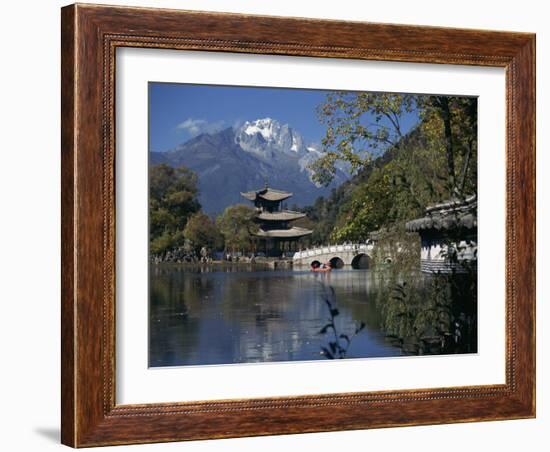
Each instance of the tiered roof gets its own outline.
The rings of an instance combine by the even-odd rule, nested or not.
[[[287,210],[283,210],[278,212],[271,212],[263,211],[259,213],[257,217],[259,220],[272,221],[291,221],[303,218],[307,215],[303,213]]]
[[[291,197],[293,193],[274,189],[265,186],[263,189],[241,193],[243,197],[255,203],[258,208],[257,212],[256,220],[261,223],[260,227],[255,235],[259,237],[268,238],[293,239],[309,235],[314,231],[299,227],[288,227],[287,222],[297,220],[306,216],[304,213],[288,210],[280,210],[270,211],[271,209],[264,209],[265,205],[270,205],[270,203],[279,203]],[[265,204],[261,201],[269,201]],[[280,222],[283,224],[276,224]]]
[[[456,199],[446,201],[442,203],[431,206],[426,209],[426,216],[407,222],[405,226],[407,231],[412,232],[426,231],[431,230],[442,231],[456,229],[473,229],[477,227],[477,198],[475,194],[465,199],[460,200]]]
[[[312,234],[311,230],[299,227],[292,227],[288,229],[267,230],[259,229],[256,233],[257,237],[276,238],[297,238]]]
[[[267,187],[259,190],[246,192],[241,192],[242,196],[251,201],[255,201],[258,197],[259,198],[269,201],[282,201],[291,197],[293,193],[274,189]]]

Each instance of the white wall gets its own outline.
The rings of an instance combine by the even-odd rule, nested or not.
[[[0,392],[1,448],[8,451],[41,451],[61,449],[59,443],[59,293],[60,289],[59,248],[59,176],[59,9],[65,2],[28,0],[2,3],[2,58],[0,106],[2,159],[0,165],[0,181],[2,194],[0,278],[2,291],[0,316],[1,356]],[[544,176],[549,167],[549,155],[540,151],[549,148],[549,132],[541,126],[550,122],[546,106],[550,102],[549,79],[550,32],[547,27],[548,14],[544,10],[545,2],[535,0],[486,2],[466,0],[458,2],[395,0],[391,2],[360,2],[356,0],[314,1],[279,0],[267,2],[256,0],[159,0],[115,0],[120,4],[281,15],[525,31],[537,32],[538,84],[538,232],[550,229],[550,216],[544,202],[550,195],[550,178]],[[541,442],[550,425],[548,386],[548,353],[544,356],[542,351],[550,345],[544,320],[549,321],[549,309],[543,298],[549,288],[548,278],[538,278],[538,419],[514,421],[256,438],[125,447],[115,450],[257,451],[371,449],[421,451],[438,448],[448,452],[489,448],[503,452],[521,449],[536,451],[548,450]],[[541,256],[550,251],[548,238],[540,233],[538,239],[538,274],[543,275],[549,271]]]

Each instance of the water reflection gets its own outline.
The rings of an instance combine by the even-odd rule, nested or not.
[[[353,341],[348,351],[347,357],[370,357],[399,356],[401,351],[386,340],[380,329],[381,321],[376,299],[385,282],[375,273],[364,270],[338,270],[326,275],[297,270],[277,271],[238,267],[190,267],[161,265],[151,267],[150,278],[150,332],[149,363],[151,367],[164,366],[219,364],[326,359],[320,353],[321,347],[326,345],[326,338],[318,332],[327,323],[328,313],[324,299],[329,285],[334,288],[339,310],[337,321],[339,332],[352,335],[359,322],[364,322],[367,326]]]

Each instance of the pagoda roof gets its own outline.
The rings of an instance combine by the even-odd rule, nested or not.
[[[477,226],[477,198],[475,194],[465,199],[461,200],[453,199],[426,208],[426,214],[424,217],[409,221],[405,225],[406,230],[410,232],[415,232],[432,230],[439,231],[444,231],[456,229],[475,229]]]
[[[293,193],[274,189],[267,187],[258,190],[246,192],[241,192],[241,196],[242,196],[251,201],[255,201],[258,197],[259,198],[269,201],[281,201],[291,197]]]
[[[266,221],[290,221],[302,218],[307,214],[299,212],[287,210],[284,210],[279,212],[268,212],[264,211],[259,213],[257,217],[258,219]]]
[[[297,238],[312,234],[313,231],[308,229],[297,227],[293,227],[288,229],[281,229],[267,230],[267,231],[260,229],[254,234],[259,237],[274,238]]]

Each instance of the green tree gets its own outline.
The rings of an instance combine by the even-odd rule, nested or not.
[[[311,165],[315,181],[326,184],[330,183],[336,172],[339,162],[353,174],[367,167],[378,157],[390,149],[400,152],[408,140],[403,130],[402,122],[405,114],[416,113],[419,119],[419,125],[432,153],[432,158],[439,161],[443,157],[444,166],[440,169],[438,177],[445,180],[446,196],[460,196],[464,193],[471,194],[475,187],[475,169],[471,162],[475,160],[477,131],[477,102],[476,98],[462,97],[358,92],[335,92],[328,95],[326,102],[321,105],[318,110],[320,120],[326,125],[326,133],[323,139],[324,155]],[[406,173],[400,176],[407,182]],[[461,168],[460,172],[457,176],[457,168]]]
[[[331,182],[336,172],[338,162],[343,162],[353,174],[366,167],[385,150],[391,147],[399,146],[404,136],[402,124],[402,117],[404,113],[410,113],[418,108],[418,96],[386,93],[352,92],[345,91],[329,93],[325,102],[319,106],[318,111],[319,120],[326,125],[326,132],[322,142],[324,150],[324,155],[310,166],[314,173],[314,181],[327,185]]]
[[[259,229],[254,220],[256,215],[255,209],[245,205],[237,204],[226,208],[222,214],[218,217],[216,223],[224,238],[226,249],[233,251],[252,251],[254,244],[254,233]]]
[[[420,126],[428,144],[434,156],[445,155],[446,173],[445,190],[452,197],[459,197],[470,194],[477,193],[477,136],[477,99],[472,97],[438,96],[428,96],[421,116],[422,120]]]
[[[313,239],[321,243],[363,240],[368,238],[370,232],[382,229],[387,231],[402,227],[404,222],[423,214],[426,206],[450,197],[458,197],[476,193],[477,179],[477,104],[475,99],[462,97],[422,96],[370,93],[333,93],[320,108],[320,114],[327,126],[327,134],[324,141],[325,155],[313,165],[316,180],[325,183],[331,180],[338,164],[340,168],[346,168],[355,175],[325,199],[319,198],[314,205],[306,209],[309,217],[317,223]],[[404,114],[416,112],[420,122],[405,135],[401,123]]]
[[[150,167],[149,178],[149,230],[150,250],[151,254],[159,254],[182,245],[184,239],[183,230],[190,216],[201,209],[197,197],[198,193],[197,184],[197,175],[185,167],[175,168],[162,164]]]
[[[393,222],[395,213],[391,212],[394,200],[392,194],[394,187],[391,183],[389,171],[382,169],[375,169],[366,182],[358,185],[353,191],[350,198],[341,208],[329,238],[334,242],[353,241],[362,241],[368,238],[368,233],[379,229],[389,222]]]
[[[183,232],[184,237],[191,242],[197,253],[199,253],[202,247],[206,247],[209,250],[218,249],[223,246],[223,238],[218,228],[213,220],[209,216],[202,212],[198,212],[191,216],[188,221]]]

